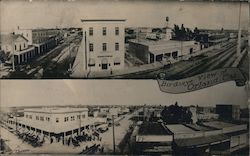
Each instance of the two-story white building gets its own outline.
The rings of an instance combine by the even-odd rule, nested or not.
[[[26,62],[35,56],[35,53],[34,46],[32,46],[28,44],[28,40],[23,36],[18,34],[10,33],[12,34],[1,34],[0,39],[0,50],[3,50],[6,55],[10,57],[9,58],[14,55],[14,59],[16,64],[20,64]],[[12,59],[11,61],[13,61]]]
[[[106,71],[119,70],[123,68],[124,66],[125,50],[124,52],[125,34],[125,30],[124,26],[126,21],[122,19],[113,19],[107,20],[101,19],[97,20],[93,19],[85,19],[80,21],[83,23],[82,29],[83,31],[83,39],[82,41],[84,57],[83,59],[85,68],[84,69],[89,72],[94,71]]]

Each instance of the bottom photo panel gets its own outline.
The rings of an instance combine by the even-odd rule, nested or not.
[[[192,156],[197,155],[249,155],[249,120],[248,97],[248,85],[236,86],[235,82],[226,82],[213,86],[195,91],[176,94],[168,93],[161,90],[157,81],[153,80],[38,80],[2,80],[0,84],[0,150],[1,154],[16,154],[20,155],[35,154],[100,155],[188,155]]]

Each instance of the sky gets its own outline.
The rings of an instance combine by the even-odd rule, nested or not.
[[[237,87],[234,82],[226,82],[215,86],[200,90],[181,94],[171,94],[160,91],[156,80],[28,80],[0,80],[0,101],[1,107],[24,106],[65,105],[76,105],[80,104],[85,105],[141,105],[145,104],[162,105],[169,105],[175,103],[176,101],[181,105],[215,106],[217,104],[231,104],[240,105],[246,108],[248,95],[245,87]]]
[[[103,18],[108,19],[113,18],[127,19],[126,26],[139,26],[160,27],[165,25],[165,17],[169,15],[170,25],[184,23],[185,26],[192,28],[196,27],[200,28],[219,29],[222,27],[225,29],[236,29],[238,26],[239,3],[226,3],[196,2],[168,2],[161,0],[156,1],[150,0],[145,1],[131,0],[95,0],[91,1],[87,0],[76,0],[73,2],[68,2],[56,0],[50,1],[33,0],[33,2],[18,0],[9,1],[3,0],[0,3],[0,32],[11,32],[19,26],[22,28],[55,27],[67,27],[72,26],[77,27],[81,27],[80,19],[98,19]],[[182,105],[190,105],[213,106],[219,103],[238,104],[236,105],[246,106],[247,98],[246,89],[243,87],[236,87],[234,82],[228,82],[197,91],[183,94],[171,94],[160,92],[157,81],[151,80],[53,80],[0,80],[0,104],[2,107],[21,106],[60,105],[73,105],[80,104],[87,105],[91,104],[118,105],[157,104],[167,105],[175,103],[177,101]],[[242,26],[248,28],[249,12],[249,4],[245,2],[242,6],[241,18]]]
[[[10,1],[4,0],[0,2],[0,32],[10,32],[15,30],[19,26],[22,28],[55,27],[67,27],[71,26],[76,27],[81,27],[80,19],[101,19],[99,18],[109,19],[118,18],[127,19],[126,26],[138,26],[161,27],[165,25],[165,17],[168,16],[170,20],[170,27],[174,24],[183,24],[190,28],[196,27],[200,28],[221,29],[222,27],[225,29],[237,29],[238,27],[239,3],[233,2],[172,2],[160,0],[147,0],[145,1],[139,0],[75,0],[70,2],[63,0],[34,0],[30,2],[27,0],[12,0]],[[249,12],[249,6],[247,2],[242,4],[241,21],[243,28],[248,28]]]

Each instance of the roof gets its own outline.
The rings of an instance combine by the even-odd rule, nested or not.
[[[216,128],[218,129],[222,129],[226,127],[231,127],[235,126],[235,124],[219,121],[211,121],[209,122],[203,122],[203,125]]]
[[[154,123],[149,122],[145,122],[141,125],[140,126],[138,134],[141,135],[168,135],[172,134],[165,126],[159,123],[152,122]]]
[[[235,136],[248,133],[248,130],[243,130],[239,131],[227,133],[224,135],[231,136]]]
[[[125,19],[81,19],[81,22],[124,22],[127,20]]]
[[[193,130],[192,129],[185,126],[181,124],[173,124],[169,125],[166,125],[166,126],[169,130],[175,134],[191,133],[193,133],[197,131]]]
[[[28,41],[26,38],[19,34],[0,34],[0,43],[5,43],[10,44],[18,38],[20,37],[27,41]]]
[[[200,146],[204,146],[208,145],[212,143],[215,143],[219,141],[230,141],[230,138],[228,136],[224,135],[215,135],[213,136],[199,137],[195,138],[181,139],[175,139],[175,142],[177,146],[181,147],[185,147]]]
[[[157,40],[141,39],[138,41],[138,39],[133,39],[129,41],[132,42],[145,45],[149,46],[154,45],[163,45],[167,46],[172,45],[178,45],[183,44],[183,46],[188,45],[194,44],[196,42],[192,40],[191,41],[187,41],[171,40],[163,40],[165,39]]]
[[[75,108],[67,107],[65,108],[43,108],[37,109],[39,108],[29,109],[25,109],[24,112],[28,112],[43,113],[52,113],[56,114],[61,113],[66,113],[77,112],[88,111],[88,108]]]
[[[199,131],[207,131],[214,130],[214,128],[207,127],[195,124],[186,124],[186,126],[191,128],[192,129]]]

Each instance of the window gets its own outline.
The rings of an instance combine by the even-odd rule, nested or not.
[[[56,122],[58,123],[59,122],[59,118],[56,118]]]
[[[83,113],[82,118],[85,118],[85,114],[84,115]]]
[[[77,119],[80,119],[80,115],[77,115]]]
[[[1,51],[1,47],[0,45],[0,49]]]
[[[119,51],[119,43],[115,43],[115,50],[118,51]]]
[[[16,49],[16,44],[15,46],[15,51]]]
[[[24,42],[24,49],[26,45],[25,44]]]
[[[115,27],[115,35],[119,35],[119,27]]]
[[[114,60],[114,65],[120,65],[121,63],[120,62],[120,58],[118,57],[117,56]]]
[[[106,27],[103,27],[103,32],[102,30],[103,36],[106,36],[107,31],[106,33]]]
[[[26,118],[28,118],[28,115],[26,115]]]
[[[92,52],[94,51],[94,47],[93,43],[89,43],[89,51]]]
[[[89,30],[89,36],[93,36],[93,27],[90,27]]]
[[[43,121],[44,121],[44,117],[40,117],[40,120]]]
[[[50,118],[48,116],[47,121],[50,121]]]
[[[106,51],[107,49],[107,43],[103,43],[102,46],[103,51]]]
[[[36,120],[39,120],[39,116],[36,116]]]
[[[30,115],[29,118],[32,119],[32,115]]]
[[[95,60],[91,58],[89,60],[88,66],[90,67],[95,66]]]
[[[70,119],[67,117],[65,117],[64,120],[66,122]]]

